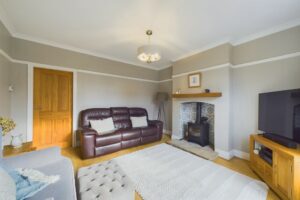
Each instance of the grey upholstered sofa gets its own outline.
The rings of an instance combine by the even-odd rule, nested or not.
[[[60,175],[60,180],[55,183],[50,185],[43,190],[39,192],[34,196],[28,199],[33,200],[44,200],[48,199],[55,200],[76,200],[76,191],[75,186],[74,171],[72,163],[68,158],[61,156],[60,148],[56,147],[46,149],[27,153],[16,156],[4,158],[0,161],[6,165],[10,167],[17,168],[31,168],[39,170],[44,173],[48,175]]]

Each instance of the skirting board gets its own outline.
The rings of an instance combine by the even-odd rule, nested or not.
[[[182,137],[178,137],[178,136],[172,134],[171,137],[171,139],[178,139],[176,140],[184,139]]]
[[[234,156],[242,159],[249,160],[250,160],[250,156],[249,153],[244,152],[239,150],[233,149],[235,150],[232,150]]]
[[[234,156],[232,151],[229,151],[229,152],[218,149],[215,149],[215,150],[218,154],[219,156],[227,160],[233,159],[231,158]]]
[[[237,157],[242,159],[249,160],[250,158],[249,153],[244,152],[239,150],[234,149],[228,152],[229,151],[224,151],[219,149],[215,149],[215,150],[219,155],[221,157],[227,160],[229,160],[234,157]]]

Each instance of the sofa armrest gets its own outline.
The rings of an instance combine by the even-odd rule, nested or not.
[[[61,156],[61,149],[58,147],[52,147],[45,149],[36,151],[28,152],[16,156],[6,157],[8,158],[3,158],[3,163],[4,161],[5,165],[9,166],[13,168],[38,168],[42,166],[48,165],[57,161],[63,158],[63,156]]]
[[[81,157],[84,159],[91,158],[95,156],[95,138],[97,134],[97,133],[94,129],[88,128],[83,128],[78,130],[80,133],[80,141]]]
[[[159,138],[160,139],[162,138],[163,130],[163,122],[158,120],[148,120],[148,125],[151,126],[156,126],[158,132]]]
[[[96,130],[93,129],[88,127],[83,127],[85,128],[81,128],[77,130],[81,133],[79,134],[90,135],[96,135],[97,134]]]
[[[163,125],[163,122],[158,120],[148,120],[148,124],[151,125],[158,126],[156,127],[161,126]]]

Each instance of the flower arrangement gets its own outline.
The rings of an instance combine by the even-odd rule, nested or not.
[[[2,127],[2,132],[3,136],[5,135],[15,128],[16,125],[14,121],[13,120],[8,118],[0,117],[0,127]]]

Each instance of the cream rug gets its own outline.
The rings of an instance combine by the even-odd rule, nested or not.
[[[267,196],[268,188],[263,182],[256,180],[216,164],[212,162],[196,156],[166,144],[162,144],[119,157],[114,159],[133,182],[135,188],[143,198],[145,200],[265,200]]]
[[[183,140],[179,140],[173,139],[171,140],[166,142],[166,143],[171,145],[188,152],[193,154],[204,158],[208,160],[215,160],[218,156],[218,154],[212,149],[208,146],[203,147],[197,144]]]

